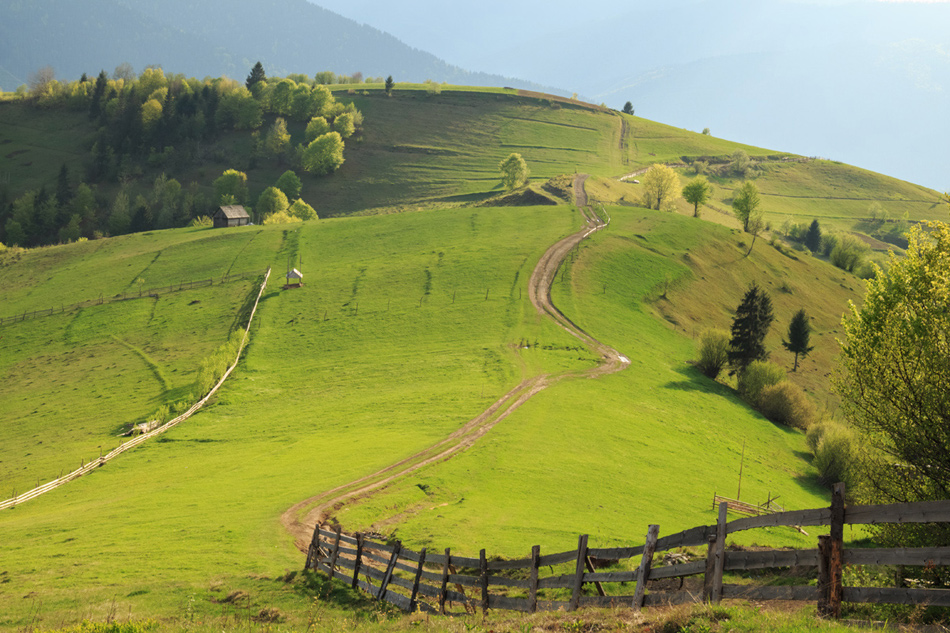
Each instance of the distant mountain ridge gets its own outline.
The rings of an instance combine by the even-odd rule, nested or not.
[[[256,61],[261,61],[270,75],[301,73],[310,75],[327,69],[343,75],[361,71],[364,76],[393,76],[396,80],[421,82],[426,79],[473,85],[507,85],[534,89],[543,88],[537,84],[485,73],[471,73],[399,41],[393,36],[302,0],[274,0],[266,4],[244,0],[204,0],[198,3],[181,0],[72,0],[67,3],[51,0],[16,1],[0,0],[0,88],[10,91],[27,82],[29,75],[45,65],[53,66],[58,78],[76,79],[84,72],[92,75],[127,62],[138,72],[148,65],[160,65],[168,71],[198,77],[224,75],[242,80]]]

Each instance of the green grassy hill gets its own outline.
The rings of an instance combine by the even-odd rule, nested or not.
[[[0,316],[65,305],[61,313],[0,326],[0,445],[0,492],[49,479],[116,444],[118,429],[176,401],[193,386],[200,361],[227,338],[253,285],[252,279],[178,291],[184,282],[275,266],[240,367],[210,406],[182,425],[77,482],[0,514],[0,629],[47,626],[116,614],[160,618],[166,625],[231,627],[244,615],[227,596],[237,590],[249,593],[254,608],[279,607],[290,627],[305,628],[315,609],[338,610],[313,605],[319,581],[289,577],[304,561],[278,520],[290,505],[387,466],[449,435],[526,377],[589,368],[597,361],[578,341],[537,314],[528,301],[527,279],[546,248],[583,224],[573,206],[463,207],[499,192],[496,162],[510,151],[521,151],[539,181],[583,170],[602,177],[591,189],[607,206],[612,225],[583,244],[554,285],[553,300],[575,323],[633,360],[629,369],[597,380],[562,380],[522,406],[463,455],[419,472],[338,514],[348,529],[376,527],[415,546],[432,544],[470,555],[482,547],[517,556],[538,542],[547,551],[572,548],[580,531],[601,544],[639,542],[649,523],[660,523],[661,534],[712,521],[712,494],[734,494],[744,441],[743,499],[761,501],[770,493],[791,509],[825,505],[800,432],[774,425],[749,409],[728,387],[709,381],[692,368],[695,332],[706,326],[726,327],[748,283],[755,279],[772,293],[778,319],[768,344],[777,363],[791,365],[777,343],[793,312],[804,306],[815,319],[817,351],[792,378],[825,405],[837,323],[848,299],[860,299],[862,282],[820,260],[758,241],[748,257],[749,236],[705,220],[632,207],[638,188],[609,178],[682,156],[727,155],[739,147],[726,141],[593,109],[498,93],[441,93],[352,94],[368,120],[362,141],[352,142],[344,168],[330,178],[307,180],[304,197],[332,218],[300,224],[224,229],[179,229],[0,254]],[[756,175],[762,190],[782,194],[810,217],[831,217],[836,180],[855,170],[828,163],[783,163],[763,162]],[[850,181],[848,197],[876,200],[937,194],[861,172]],[[164,286],[171,292],[70,310],[68,304]],[[300,263],[305,286],[283,291],[279,279],[289,260]],[[755,537],[789,545],[815,542],[789,529]],[[275,163],[250,172],[255,187],[281,171]],[[938,212],[913,205],[912,220]],[[775,152],[744,148],[763,159]]]

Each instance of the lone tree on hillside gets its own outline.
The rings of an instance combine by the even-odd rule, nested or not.
[[[653,164],[642,178],[642,188],[641,201],[644,207],[660,210],[673,210],[676,197],[680,191],[680,184],[679,177],[673,169],[665,165],[659,164]]]
[[[391,96],[395,85],[395,83],[392,76],[390,74],[385,81],[385,91],[387,96]]]
[[[811,329],[808,317],[804,309],[800,309],[793,317],[788,328],[788,340],[783,340],[783,346],[789,351],[795,354],[793,371],[797,371],[799,356],[805,358],[815,347],[809,346]]]
[[[510,190],[518,187],[526,183],[530,172],[528,167],[522,156],[518,153],[512,153],[499,163],[499,168],[502,174],[502,181],[504,186]]]
[[[774,319],[771,300],[768,294],[753,282],[737,308],[731,329],[732,336],[728,353],[729,363],[733,373],[741,374],[752,361],[767,360],[768,354],[764,346],[764,340]]]
[[[632,103],[629,101],[627,101],[624,106],[622,112],[631,115],[635,114],[634,113],[634,109]]]
[[[711,194],[712,190],[711,186],[705,176],[699,176],[691,181],[683,188],[682,193],[684,199],[688,202],[694,205],[694,217],[699,217],[698,207],[707,202]]]
[[[818,220],[814,219],[810,225],[804,239],[805,246],[813,253],[820,252],[822,236]]]
[[[266,73],[260,61],[258,61],[251,70],[246,80],[246,86],[249,90],[256,84],[266,80]]]
[[[735,217],[742,223],[744,232],[750,232],[750,225],[761,213],[758,208],[760,204],[760,198],[758,190],[755,184],[750,181],[746,181],[735,192],[732,204]]]
[[[877,502],[907,502],[950,498],[950,370],[948,340],[950,320],[950,224],[938,222],[928,222],[910,229],[907,255],[900,258],[891,253],[888,266],[868,281],[863,306],[859,309],[852,303],[844,321],[845,336],[841,353],[842,370],[835,380],[835,390],[841,397],[846,418],[864,432],[863,439],[874,449],[870,456],[869,483],[870,500]],[[926,528],[909,526],[883,526],[874,530],[888,546],[933,546],[950,544],[950,529],[929,524]]]

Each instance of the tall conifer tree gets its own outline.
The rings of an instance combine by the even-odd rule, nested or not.
[[[737,309],[731,329],[732,335],[728,355],[732,373],[742,373],[749,364],[757,360],[765,360],[768,356],[764,346],[764,339],[774,319],[770,296],[753,282]]]
[[[793,317],[790,323],[788,331],[788,341],[783,340],[783,346],[789,351],[795,353],[795,358],[793,371],[797,371],[799,356],[805,358],[815,347],[809,346],[811,330],[808,317],[804,309],[800,309]]]

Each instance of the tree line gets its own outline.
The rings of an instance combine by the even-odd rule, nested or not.
[[[21,96],[33,108],[86,112],[94,131],[82,173],[72,173],[64,163],[55,181],[0,202],[0,242],[10,245],[34,246],[155,229],[184,226],[196,218],[210,215],[222,200],[205,192],[209,184],[193,182],[186,187],[164,172],[182,172],[209,159],[220,157],[213,144],[233,131],[250,132],[255,140],[251,156],[243,157],[251,169],[261,161],[273,161],[316,176],[332,173],[344,163],[344,142],[362,127],[363,117],[353,104],[339,103],[324,84],[341,78],[325,71],[314,76],[294,75],[269,79],[259,62],[243,83],[225,77],[198,79],[165,73],[161,67],[148,67],[138,77],[128,65],[119,66],[111,76],[103,70],[93,79],[84,74],[78,81],[60,82],[47,68],[37,73]],[[303,141],[293,145],[286,121],[307,124]],[[142,178],[147,171],[162,172],[150,185],[143,186]]]

